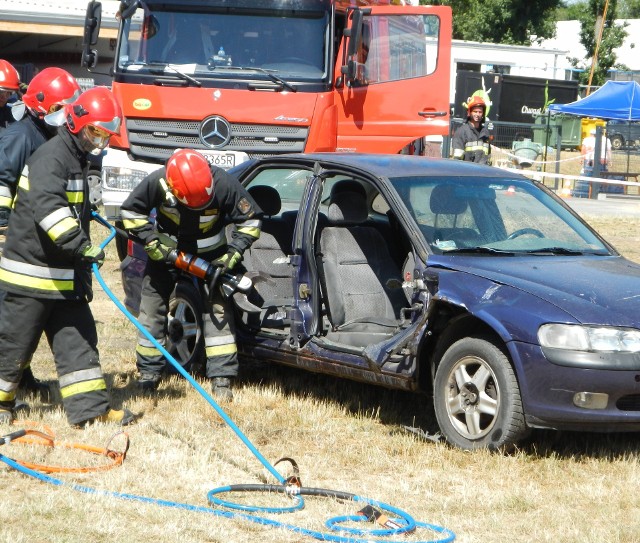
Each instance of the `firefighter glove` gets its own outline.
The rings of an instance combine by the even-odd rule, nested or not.
[[[161,243],[158,239],[154,239],[146,244],[144,247],[145,251],[151,260],[158,261],[167,261],[172,248]]]
[[[11,209],[7,207],[0,207],[0,227],[6,227],[8,224],[9,219],[11,211]]]
[[[234,268],[237,263],[242,259],[241,253],[234,249],[230,249],[226,254],[216,259],[212,263],[213,265],[221,268],[221,273],[224,273]]]
[[[104,262],[105,254],[102,248],[98,246],[92,245],[86,245],[80,252],[80,260],[85,263],[90,264],[97,264],[99,268]]]

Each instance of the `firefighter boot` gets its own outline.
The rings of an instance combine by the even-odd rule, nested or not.
[[[148,373],[142,372],[137,380],[136,384],[138,391],[144,394],[154,394],[158,387],[161,377],[161,375],[153,373]]]
[[[30,366],[24,369],[20,381],[19,388],[24,391],[39,396],[42,401],[49,402],[51,398],[51,391],[49,386],[35,377]]]
[[[212,393],[215,399],[219,401],[227,402],[231,402],[233,399],[233,394],[231,389],[231,385],[232,379],[227,377],[216,377],[212,379]]]
[[[114,423],[122,426],[126,426],[132,424],[136,418],[132,412],[125,408],[122,410],[109,409],[106,413],[97,417],[82,422],[76,425],[78,428],[83,428],[90,424],[98,422],[107,423]]]

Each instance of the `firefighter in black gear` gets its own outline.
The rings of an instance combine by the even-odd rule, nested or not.
[[[244,252],[260,235],[262,211],[238,181],[224,170],[210,165],[202,154],[190,149],[180,149],[168,159],[165,168],[149,174],[131,193],[121,207],[123,224],[132,237],[143,244],[149,257],[143,279],[139,321],[161,346],[165,347],[169,299],[176,284],[178,272],[167,259],[172,248],[201,257],[226,271],[234,268],[240,261]],[[232,400],[231,383],[238,373],[237,351],[234,333],[232,308],[228,306],[218,289],[214,289],[212,303],[207,305],[203,316],[206,363],[206,376],[212,380],[212,392],[219,400]],[[140,333],[136,350],[137,366],[140,373],[138,388],[144,392],[156,391],[167,362],[156,346]],[[230,224],[236,225],[228,242],[225,227]],[[153,209],[158,210],[155,222],[149,217]]]
[[[0,59],[0,134],[15,121],[10,102],[13,96],[19,95],[21,87],[20,78],[19,74],[13,65],[4,59]]]
[[[488,164],[490,156],[490,141],[491,137],[488,124],[485,124],[486,104],[480,96],[474,96],[468,101],[467,108],[467,118],[464,124],[455,130],[452,141],[453,153],[453,158],[483,164]]]
[[[87,153],[98,152],[106,147],[111,135],[118,132],[121,120],[121,111],[112,93],[105,87],[95,87],[82,94],[74,103],[51,115],[65,121],[56,136],[38,148],[29,158],[21,176],[0,264],[0,286],[7,292],[0,306],[0,422],[10,422],[14,417],[15,398],[23,366],[36,349],[40,335],[44,332],[54,356],[63,404],[68,420],[72,425],[83,426],[89,422],[98,421],[128,424],[135,419],[129,410],[111,410],[107,388],[99,362],[96,326],[89,305],[92,295],[90,266],[104,261],[104,253],[100,247],[92,244],[89,235],[91,211],[87,181],[88,163]]]
[[[22,105],[18,104],[13,108],[23,115],[19,121],[11,124],[7,129],[0,133],[0,227],[7,227],[20,174],[27,160],[36,149],[56,134],[56,128],[46,123],[43,116],[58,110],[65,104],[77,99],[81,92],[80,86],[72,75],[60,68],[50,67],[39,72],[30,82],[22,99]],[[44,400],[49,398],[49,388],[33,376],[29,360],[23,371],[20,383],[20,389],[39,393]],[[4,291],[0,291],[0,298],[4,297]]]

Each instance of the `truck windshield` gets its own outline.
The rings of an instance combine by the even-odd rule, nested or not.
[[[209,77],[267,79],[265,71],[275,74],[283,80],[320,80],[328,74],[330,29],[329,14],[325,11],[314,12],[289,10],[283,13],[262,11],[253,13],[244,9],[241,13],[215,12],[184,12],[174,5],[171,11],[140,9],[130,18],[123,21],[116,68],[120,72],[140,73],[157,72],[159,65],[176,66],[182,74],[197,74],[198,80]],[[175,75],[175,70],[167,69],[165,76]]]

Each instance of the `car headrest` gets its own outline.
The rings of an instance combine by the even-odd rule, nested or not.
[[[468,203],[466,198],[458,194],[456,194],[455,187],[451,185],[438,185],[432,189],[430,200],[430,208],[432,213],[436,214],[457,215],[462,213],[467,209]]]
[[[264,185],[257,185],[249,188],[248,192],[262,210],[265,216],[273,216],[278,214],[281,209],[281,199],[277,190],[272,187]]]
[[[366,200],[366,192],[363,185],[352,179],[347,179],[336,182],[332,187],[329,199],[328,218],[329,222],[333,224],[359,224],[365,221],[368,217],[368,212]]]

